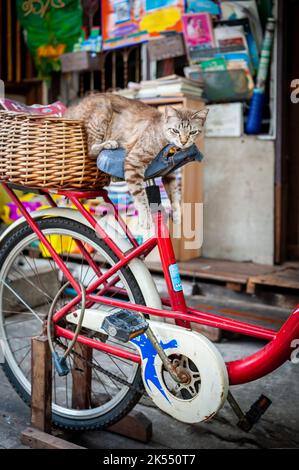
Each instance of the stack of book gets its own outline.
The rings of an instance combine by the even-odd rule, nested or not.
[[[129,84],[127,89],[117,91],[117,93],[130,98],[140,99],[161,98],[188,96],[194,98],[200,98],[203,92],[202,83],[194,80],[176,75],[172,75],[152,80],[141,81],[140,84],[130,83]]]

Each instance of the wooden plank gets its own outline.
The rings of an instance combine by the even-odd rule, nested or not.
[[[32,426],[44,432],[51,432],[51,423],[52,383],[52,358],[49,346],[47,336],[41,336],[39,337],[32,338],[32,374],[31,381],[32,385],[31,402],[31,422]]]
[[[6,2],[7,8],[7,16],[6,20],[7,24],[7,45],[6,43],[7,49],[7,81],[13,81],[13,66],[12,45],[12,3],[13,2],[10,1]]]
[[[152,437],[152,422],[141,412],[134,410],[132,410],[129,414],[125,416],[119,421],[106,429],[106,431],[112,432],[123,436],[129,438],[145,443],[150,441]],[[103,405],[111,400],[111,396],[106,393],[98,393],[92,395],[92,406],[95,407]]]
[[[290,259],[299,259],[299,245],[288,245],[287,248],[287,254]]]
[[[152,422],[142,413],[138,411],[132,410],[130,413],[118,422],[108,428],[108,431],[119,434],[126,437],[145,443],[149,442],[152,437]]]
[[[185,54],[185,51],[183,39],[181,35],[174,35],[172,36],[164,37],[150,41],[148,42],[147,47],[148,53],[151,61],[168,60],[167,59],[181,56]],[[169,75],[175,72],[172,72],[164,75]]]
[[[217,314],[224,318],[229,318],[234,319],[255,325],[273,329],[278,331],[288,317],[290,311],[274,306],[270,306],[261,304],[251,303],[243,301],[230,301],[227,299],[216,299],[206,298],[202,296],[194,296],[189,298],[187,303],[189,307],[195,308],[203,312]],[[202,334],[206,334],[203,330]]]
[[[120,51],[122,51],[123,65],[123,73],[124,83],[124,87],[127,87],[128,85],[128,76],[129,78],[128,69],[128,64],[129,52],[129,48],[124,48]]]
[[[16,30],[16,82],[20,82],[22,78],[22,72],[21,74],[22,68],[22,62],[21,43],[21,26],[19,21],[17,21]]]
[[[235,292],[241,292],[242,290],[242,285],[241,283],[233,282],[227,282],[226,285],[227,288]]]
[[[3,33],[3,3],[4,2],[0,1],[0,70],[2,70],[3,51],[3,44],[4,40]],[[1,76],[2,80],[4,78],[1,72]]]
[[[21,440],[22,444],[34,449],[85,449],[85,447],[79,446],[68,441],[31,427],[25,429],[21,434]]]
[[[140,55],[141,51],[140,46],[137,46],[136,50],[135,48],[136,53],[135,60],[135,80],[138,84],[140,81]]]
[[[69,52],[64,54],[60,56],[62,73],[72,72],[91,71],[95,71],[99,70],[100,66],[100,53],[93,55],[87,51],[80,51],[78,52]]]
[[[287,65],[287,11],[286,1],[281,0],[277,0],[277,12],[276,14],[279,19],[276,24],[276,52],[272,57],[274,71],[273,75],[275,111],[275,131],[276,137],[274,141],[275,149],[275,176],[274,199],[274,251],[275,263],[281,263],[285,260],[286,254],[286,226],[287,204],[287,180],[285,176],[288,157],[287,141],[286,137],[289,125],[288,121],[287,110],[290,101],[287,96],[288,91],[285,85],[288,79],[289,69]]]
[[[279,63],[281,66],[277,79],[283,93],[281,107],[276,111],[279,127],[277,137],[280,143],[280,152],[276,157],[281,159],[276,169],[276,173],[279,171],[280,182],[282,186],[282,212],[284,208],[286,211],[286,224],[282,226],[286,238],[285,243],[286,247],[294,245],[299,245],[299,219],[297,215],[299,210],[299,188],[298,184],[299,172],[299,162],[298,158],[299,146],[298,138],[299,114],[298,106],[288,98],[288,91],[285,86],[286,83],[291,83],[292,78],[297,78],[297,73],[299,65],[299,59],[298,55],[293,53],[293,44],[297,44],[299,39],[299,32],[297,21],[299,10],[299,6],[298,2],[284,2],[282,1],[277,3],[283,18],[279,18],[278,25],[278,33],[280,33],[280,49],[281,55]],[[293,87],[289,90],[295,90]]]
[[[72,408],[77,409],[88,409],[91,405],[91,386],[92,372],[91,367],[84,361],[92,361],[92,349],[88,346],[76,343],[73,349],[75,353],[79,354],[82,358],[77,357],[74,353],[74,366],[72,369],[72,376],[73,380],[72,387]]]
[[[194,260],[184,261],[178,263],[181,275],[191,277],[195,279],[221,282],[225,283],[228,288],[238,291],[242,290],[242,286],[246,287],[246,292],[250,294],[255,293],[256,285],[266,285],[298,290],[299,288],[299,263],[287,263],[281,266],[259,265],[252,263],[231,262],[227,261],[199,258]],[[149,269],[153,272],[162,272],[162,268],[160,262],[147,262]]]
[[[250,277],[248,280],[246,288],[246,292],[249,294],[255,294],[256,292],[256,282],[254,281],[255,277]]]
[[[116,51],[112,51],[112,84],[112,89],[115,90],[116,88],[116,60],[117,56],[116,55]]]
[[[198,257],[201,253],[201,248],[203,236],[202,230],[202,223],[201,218],[202,214],[203,190],[203,166],[197,162],[193,162],[183,167],[182,174],[182,190],[181,188],[183,205],[182,210],[182,230],[183,230],[180,249],[180,255],[179,260],[182,261],[190,260]],[[184,106],[188,109],[201,109],[204,105],[203,101],[185,98]],[[202,151],[204,151],[204,144],[203,137],[198,137],[195,142],[198,148]]]
[[[25,75],[26,73],[26,79],[30,80],[31,79],[34,77],[34,66],[33,59],[31,54],[28,49],[26,52],[26,60],[25,62],[26,66],[26,70]]]
[[[200,254],[202,239],[200,234],[201,224],[199,219],[200,215],[200,209],[197,205],[202,202],[203,192],[203,178],[202,165],[197,162],[192,162],[184,167],[182,173],[182,222],[181,226],[182,230],[179,260],[184,261],[197,258]]]
[[[281,288],[286,289],[299,290],[299,269],[288,269],[282,270],[272,274],[253,277],[249,279],[247,288],[247,292],[251,293],[254,288],[258,285],[262,285]]]
[[[182,268],[184,266],[193,270],[198,270],[217,274],[218,272],[221,273],[229,274],[244,280],[244,282],[252,275],[260,275],[265,273],[269,273],[282,268],[269,265],[264,265],[246,262],[240,262],[206,258],[199,258],[191,261],[187,263],[181,263]]]
[[[185,261],[181,261],[178,263],[181,274],[196,279],[201,279],[229,283],[246,286],[249,279],[253,276],[266,275],[282,270],[281,266],[262,265],[245,262],[236,262],[214,259],[196,258],[196,259]],[[161,263],[154,261],[156,262],[147,262],[148,267],[154,272],[162,272]]]
[[[152,98],[154,99],[146,98],[141,100],[144,102],[144,103],[156,106],[167,104],[168,104],[182,103],[182,100],[188,95],[182,94],[182,97],[170,97]],[[203,100],[200,98],[198,98],[198,101],[196,98],[192,97],[192,101],[194,99],[200,103],[203,103]],[[198,103],[197,106],[198,108]]]
[[[195,331],[207,337],[210,341],[215,342],[219,342],[221,339],[223,334],[221,329],[208,326],[192,322],[191,323],[191,327],[192,331]]]

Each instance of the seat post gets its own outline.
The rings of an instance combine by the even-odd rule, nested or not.
[[[152,214],[163,211],[162,210],[162,206],[160,190],[159,186],[156,183],[154,178],[149,178],[151,179],[146,180],[146,192],[150,209]]]
[[[150,178],[146,180],[145,179],[146,187],[151,186],[157,186],[155,179],[156,178]]]

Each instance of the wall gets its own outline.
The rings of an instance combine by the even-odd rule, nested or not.
[[[274,248],[274,142],[269,140],[260,140],[252,136],[245,136],[241,138],[205,138],[204,183],[204,239],[202,256],[210,258],[215,258],[239,261],[251,261],[264,264],[273,264]]]

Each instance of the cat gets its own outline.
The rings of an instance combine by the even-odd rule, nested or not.
[[[84,98],[76,105],[69,107],[65,115],[66,118],[83,120],[87,132],[89,153],[95,159],[103,149],[115,149],[122,146],[126,151],[124,167],[124,173],[128,188],[134,199],[134,203],[139,215],[138,220],[140,229],[149,230],[152,226],[152,222],[149,205],[144,187],[144,174],[147,167],[163,147],[170,143],[181,149],[187,148],[193,144],[198,136],[202,133],[204,124],[209,110],[205,107],[199,111],[181,108],[177,109],[166,105],[164,114],[151,106],[141,102],[110,93],[100,93],[90,95]],[[172,216],[174,223],[179,223],[181,218],[180,203],[175,174],[173,173],[162,178],[172,209]]]

